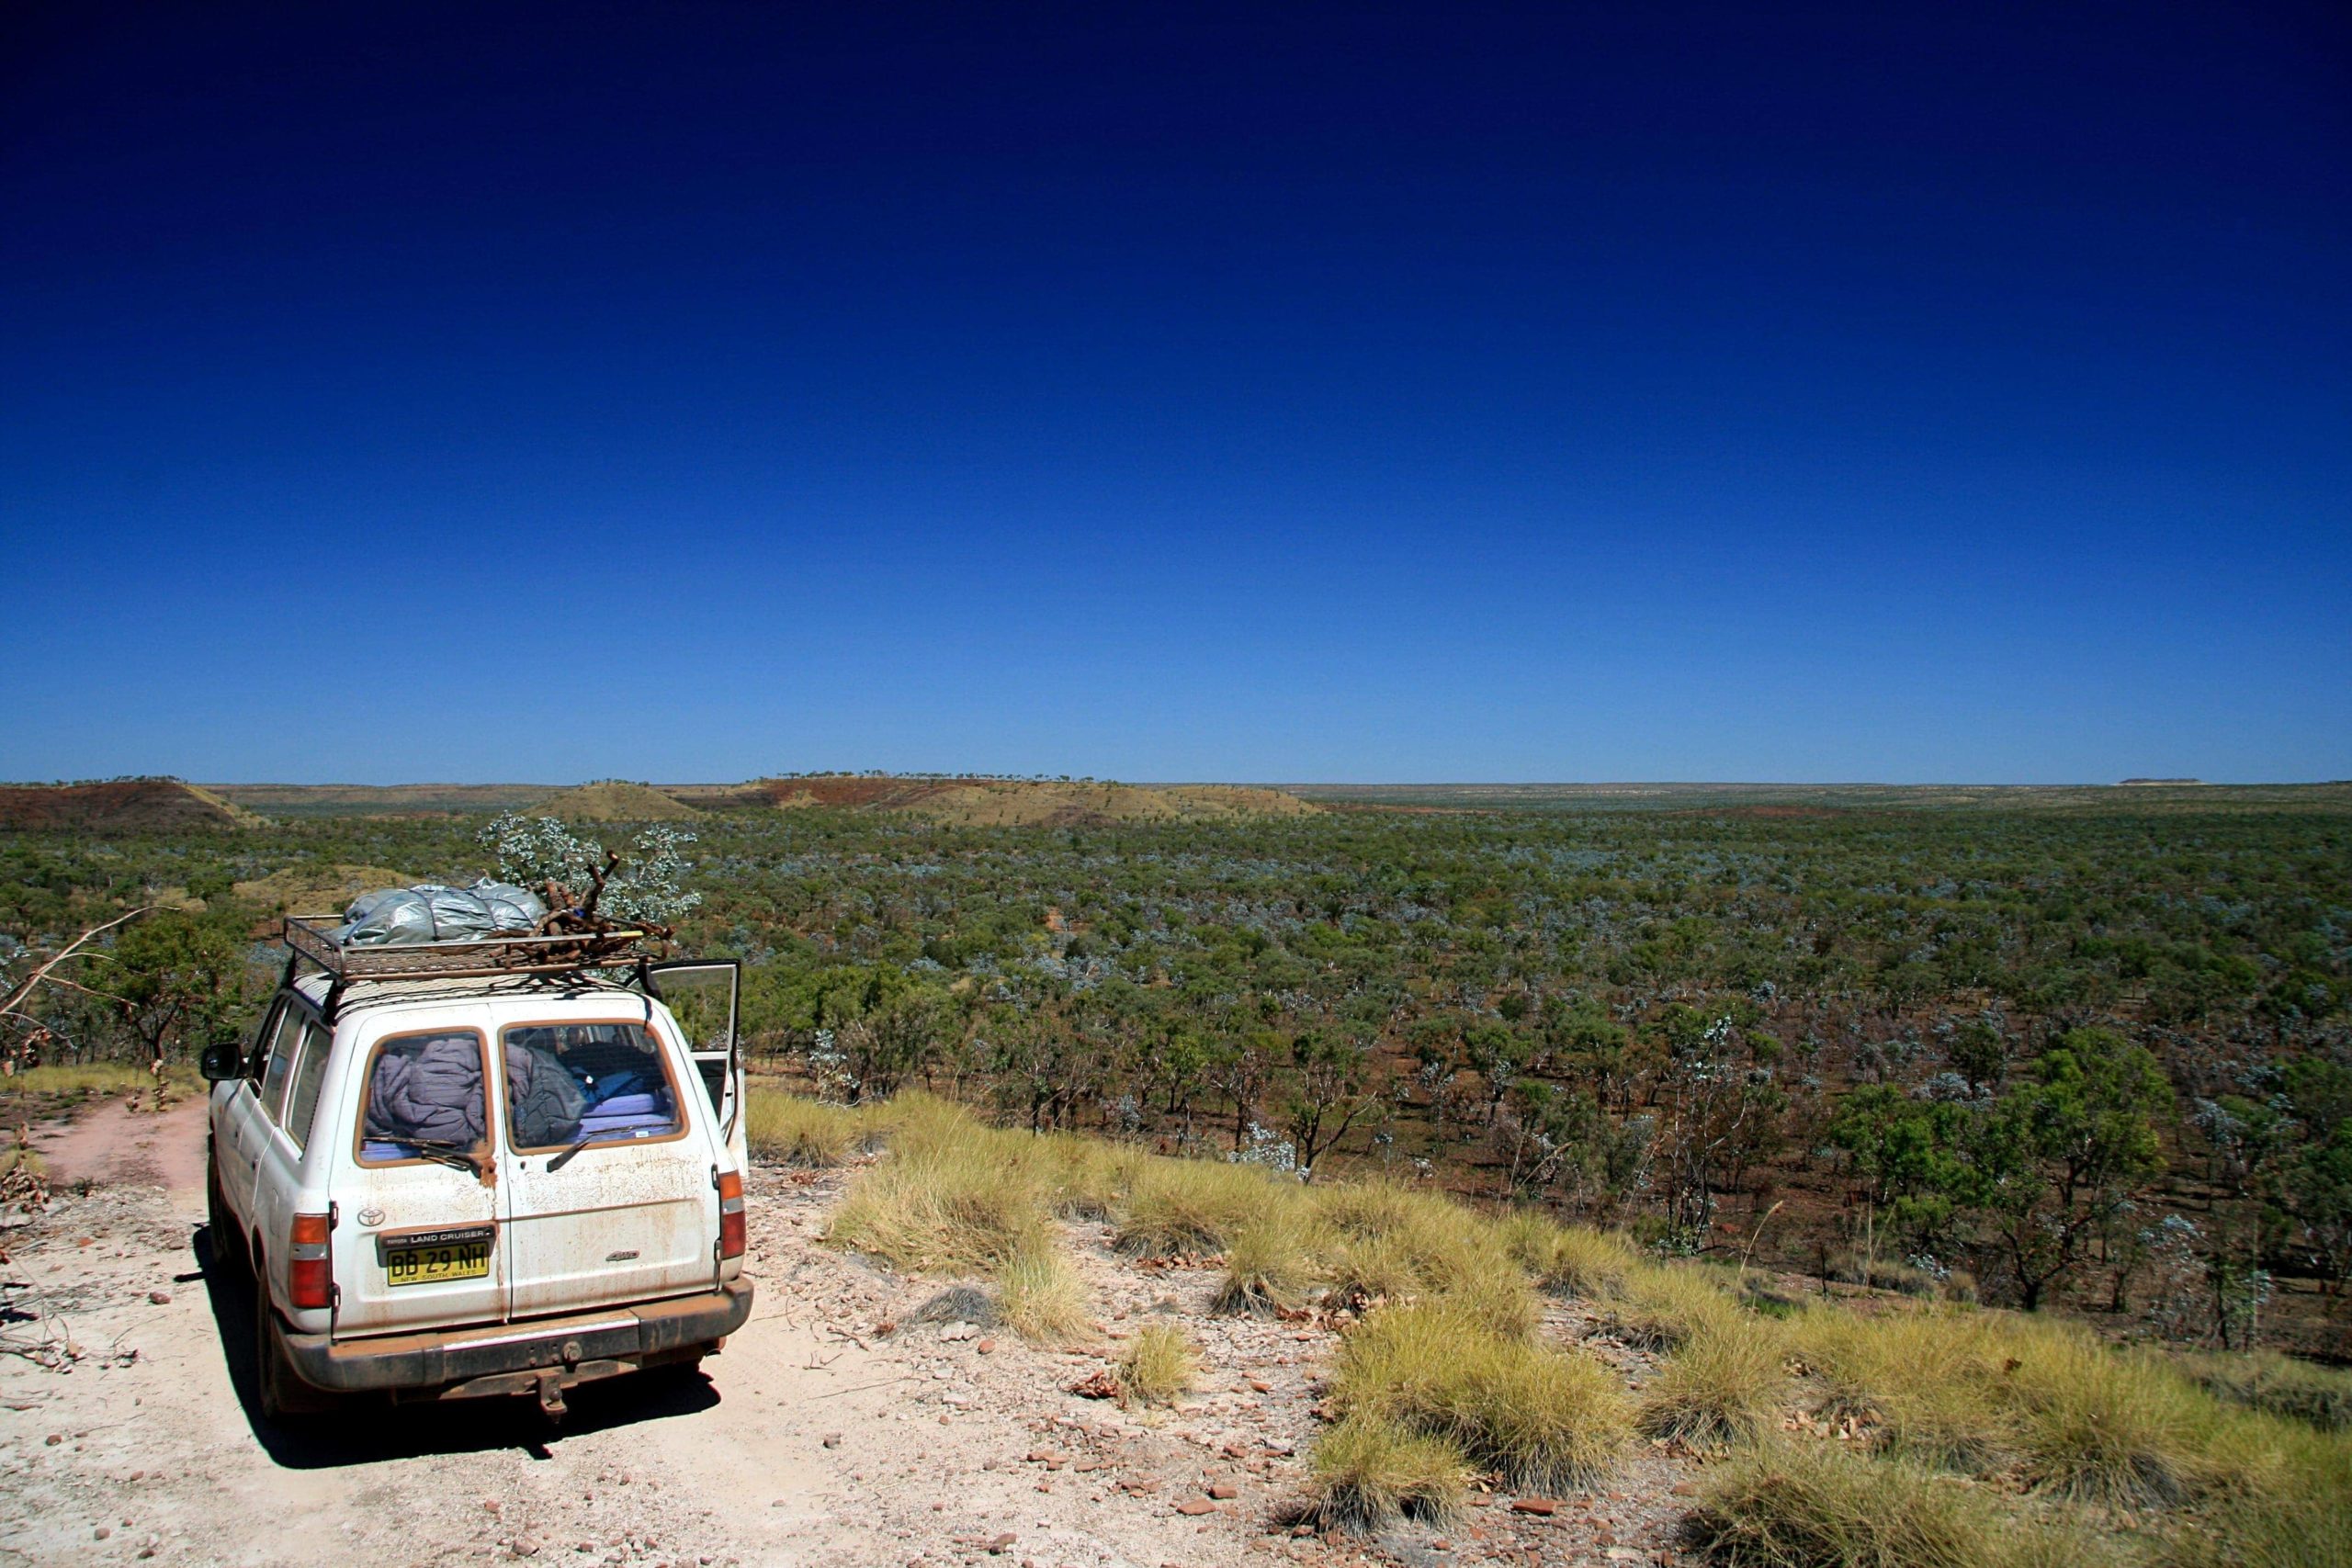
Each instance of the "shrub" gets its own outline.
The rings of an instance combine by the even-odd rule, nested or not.
[[[1122,1405],[1171,1404],[1193,1388],[1198,1371],[1198,1359],[1193,1347],[1181,1329],[1170,1324],[1147,1325],[1135,1336],[1118,1359],[1114,1373]]]
[[[835,1167],[845,1161],[861,1135],[860,1119],[856,1111],[763,1087],[751,1089],[746,1103],[746,1138],[753,1157],[813,1168]]]
[[[1371,1530],[1391,1524],[1400,1515],[1431,1522],[1443,1522],[1460,1509],[1473,1469],[1458,1447],[1447,1439],[1413,1431],[1393,1421],[1362,1414],[1346,1416],[1325,1432],[1315,1447],[1308,1502],[1300,1517],[1324,1529]]]
[[[1718,1471],[1687,1527],[1691,1544],[1728,1568],[2088,1568],[2115,1562],[2117,1556],[2082,1530],[2046,1522],[2027,1522],[2007,1513],[1992,1492],[1934,1475],[1900,1461],[1869,1459],[1830,1444],[1792,1445],[1774,1441]]]

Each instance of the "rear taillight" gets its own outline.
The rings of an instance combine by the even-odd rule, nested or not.
[[[746,1249],[746,1218],[741,1175],[733,1172],[723,1172],[718,1178],[718,1190],[719,1197],[719,1255],[722,1259],[742,1257]]]
[[[288,1284],[290,1304],[296,1309],[323,1309],[332,1306],[333,1273],[331,1245],[332,1218],[325,1214],[297,1214],[292,1219],[289,1235]]]

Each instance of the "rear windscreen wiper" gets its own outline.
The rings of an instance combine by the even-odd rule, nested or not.
[[[596,1134],[592,1134],[582,1136],[580,1140],[550,1157],[545,1168],[551,1173],[559,1169],[595,1140]]]
[[[416,1150],[419,1157],[462,1170],[479,1179],[482,1169],[473,1153],[472,1147],[445,1141],[401,1138],[390,1140],[403,1146]]]

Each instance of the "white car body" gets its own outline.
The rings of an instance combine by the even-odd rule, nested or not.
[[[653,1365],[699,1359],[749,1316],[752,1287],[741,1280],[742,1078],[731,1051],[695,1049],[658,990],[593,975],[340,981],[325,974],[288,977],[234,1074],[213,1083],[209,1110],[214,1258],[254,1269],[263,1405],[272,1415],[317,1404],[321,1393],[381,1390],[401,1398],[532,1393],[555,1415],[570,1385]],[[667,1074],[662,1126],[581,1138],[577,1148],[518,1148],[508,1100],[508,1030],[534,1031],[525,1038],[623,1037]],[[368,1141],[361,1107],[386,1041],[467,1036],[481,1042],[486,1133],[466,1154]],[[718,964],[729,987],[726,1032],[732,1037],[733,966]]]

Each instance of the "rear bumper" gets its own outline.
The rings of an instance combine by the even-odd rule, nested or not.
[[[323,1335],[286,1333],[284,1345],[296,1374],[317,1388],[339,1392],[384,1391],[500,1393],[525,1392],[550,1376],[563,1384],[587,1381],[699,1354],[741,1327],[750,1315],[753,1292],[750,1281],[737,1280],[708,1292],[516,1324],[341,1340]]]

